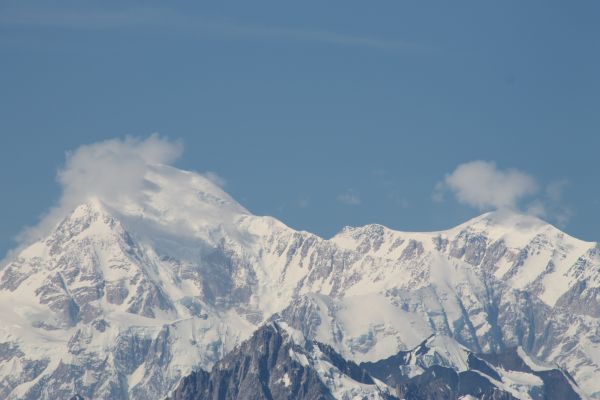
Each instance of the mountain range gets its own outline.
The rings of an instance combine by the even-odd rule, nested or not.
[[[427,344],[428,338],[440,338],[434,348],[460,349],[463,358],[472,355],[497,373],[488,380],[499,390],[517,398],[536,398],[548,387],[532,365],[545,365],[544,370],[562,376],[580,397],[600,398],[600,341],[600,247],[595,243],[577,240],[538,218],[506,210],[487,213],[451,229],[437,232],[400,232],[378,225],[346,228],[330,239],[294,229],[271,217],[253,215],[215,184],[199,174],[157,164],[148,169],[141,192],[108,200],[91,197],[68,213],[42,238],[19,251],[0,270],[0,399],[67,399],[76,394],[88,399],[160,399],[177,392],[184,382],[194,381],[199,391],[219,376],[220,367],[244,356],[240,350],[258,334],[274,335],[306,356],[334,367],[326,380],[319,371],[282,359],[297,375],[288,375],[291,387],[306,381],[330,398],[345,398],[359,388],[367,398],[384,398],[427,386],[432,374],[446,371],[450,377],[478,369],[457,364],[396,364],[403,373],[393,379],[366,368]],[[521,377],[532,390],[515,389]],[[355,388],[346,393],[331,389],[340,386]],[[336,360],[343,360],[345,366],[336,366]]]
[[[293,400],[324,399],[422,400],[441,399],[501,399],[512,400],[522,398],[553,400],[573,400],[582,398],[578,387],[564,371],[544,366],[533,360],[520,347],[508,349],[500,353],[476,355],[446,336],[432,336],[415,348],[376,362],[358,364],[346,360],[328,345],[308,339],[284,323],[273,323],[261,327],[250,338],[213,366],[210,372],[199,370],[184,378],[168,400],[206,400],[286,399]]]

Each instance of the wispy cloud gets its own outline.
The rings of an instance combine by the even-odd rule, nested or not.
[[[180,22],[181,16],[163,10],[144,8],[116,10],[80,10],[32,9],[17,8],[4,10],[0,16],[0,24],[6,26],[35,27],[72,29],[103,30],[143,27],[168,27]]]
[[[216,19],[187,14],[164,8],[133,8],[117,10],[89,10],[77,9],[62,10],[14,8],[6,9],[0,14],[0,26],[15,26],[27,28],[45,28],[87,30],[146,29],[164,29],[192,35],[216,35],[221,37],[239,39],[252,39],[261,38],[273,40],[291,40],[336,45],[361,47],[391,51],[404,50],[422,51],[425,47],[399,40],[343,33],[308,27],[292,27],[270,26],[240,22],[229,19]]]
[[[400,185],[398,181],[390,175],[389,171],[381,168],[378,168],[371,171],[371,174],[376,183],[383,187],[385,191],[387,199],[396,206],[403,208],[410,208],[410,203],[406,195],[406,189]]]
[[[360,196],[355,190],[351,189],[350,189],[342,193],[337,196],[337,201],[343,204],[348,205],[359,205],[363,202]]]
[[[306,208],[310,206],[311,201],[310,197],[306,196],[302,196],[304,197],[299,198],[296,204],[300,208]]]
[[[565,227],[573,216],[573,212],[571,208],[564,205],[563,202],[563,193],[570,183],[565,179],[561,179],[549,183],[545,188],[541,198],[534,201],[527,207],[527,212],[538,217],[552,219],[560,228]]]

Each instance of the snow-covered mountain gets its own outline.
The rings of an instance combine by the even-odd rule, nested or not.
[[[584,390],[600,399],[600,349],[600,246],[572,238],[539,219],[510,212],[490,212],[450,230],[430,233],[410,233],[394,231],[378,225],[347,228],[331,239],[293,230],[272,217],[254,216],[202,175],[157,165],[147,171],[143,190],[137,195],[104,201],[92,198],[64,217],[51,233],[23,250],[0,271],[0,399],[65,399],[76,393],[95,399],[137,399],[162,397],[195,368],[208,369],[268,320],[284,321],[307,337],[327,344],[350,361],[377,361],[415,346],[433,333],[447,335],[475,352],[496,352],[518,345],[545,362],[554,363],[569,371]]]
[[[508,399],[577,400],[586,397],[567,372],[541,363],[530,356],[520,347],[508,348],[498,353],[475,354],[449,337],[440,335],[433,335],[416,347],[408,351],[404,351],[380,361],[363,363],[359,366],[372,376],[397,389],[397,396],[406,400],[471,398],[486,399]]]
[[[200,369],[183,378],[168,400],[238,400],[253,399],[306,400],[353,399],[389,400],[479,399],[494,400],[581,400],[579,389],[567,374],[558,369],[541,365],[526,354],[521,347],[508,349],[501,353],[476,355],[446,336],[432,336],[415,348],[373,363],[358,364],[346,360],[329,346],[314,340],[307,340],[302,334],[283,323],[269,323],[259,328],[251,337],[214,365],[209,373]]]
[[[365,371],[353,362],[345,360],[330,347],[318,342],[308,340],[300,333],[284,325],[276,323],[270,323],[259,328],[251,337],[214,365],[210,373],[199,370],[184,378],[168,399],[173,400],[194,400],[198,399],[233,400],[259,399],[302,400],[363,399],[376,400],[395,400],[394,389],[374,379]]]

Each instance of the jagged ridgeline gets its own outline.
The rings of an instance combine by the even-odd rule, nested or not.
[[[144,189],[134,197],[103,202],[93,198],[71,211],[43,238],[20,251],[0,271],[0,399],[68,399],[76,393],[87,399],[143,400],[163,398],[178,387],[182,379],[195,371],[207,371],[197,381],[216,379],[212,371],[268,321],[280,321],[316,345],[304,351],[326,353],[331,365],[338,356],[347,363],[375,363],[416,347],[429,337],[447,337],[474,354],[502,354],[516,347],[552,368],[568,372],[582,392],[600,399],[600,343],[598,339],[600,310],[600,250],[596,243],[580,241],[533,217],[505,212],[488,213],[447,231],[424,233],[397,232],[379,225],[346,228],[329,240],[290,228],[273,218],[253,215],[218,187],[200,175],[164,166],[153,166],[146,172]],[[500,374],[502,381],[524,377],[523,385],[547,390],[546,377],[510,367],[511,377]],[[340,377],[386,394],[387,380],[365,367],[374,384],[369,384],[340,369]],[[398,384],[413,393],[411,388],[436,385],[428,378],[438,371],[421,367],[422,373]],[[454,368],[450,372],[458,394],[464,388],[461,372],[482,373],[468,365],[468,371]],[[493,386],[517,398],[543,398],[544,394],[512,392],[486,376]],[[320,382],[337,396],[322,378],[314,381],[307,369],[299,382]],[[496,361],[476,356],[490,366]]]
[[[210,399],[219,400],[282,399],[291,400],[344,399],[419,400],[442,399],[514,399],[525,398],[555,400],[580,399],[576,385],[564,372],[557,369],[548,369],[535,363],[521,348],[514,348],[492,356],[476,355],[447,337],[432,337],[411,351],[401,352],[385,360],[358,365],[345,359],[329,346],[316,341],[306,340],[299,332],[278,324],[270,324],[261,328],[249,339],[216,364],[209,372],[199,370],[184,378],[168,400],[191,400]]]

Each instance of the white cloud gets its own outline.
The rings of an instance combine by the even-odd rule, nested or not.
[[[551,182],[540,191],[540,185],[534,177],[522,171],[514,169],[500,169],[494,162],[484,161],[472,161],[460,165],[435,186],[432,198],[437,202],[442,202],[448,192],[452,193],[460,203],[468,205],[479,210],[500,209],[519,209],[520,205],[526,213],[552,221],[563,229],[573,215],[571,209],[562,204],[562,195],[569,182],[563,179]]]
[[[133,137],[127,137],[123,139],[113,139],[82,146],[73,151],[66,154],[66,163],[57,173],[57,180],[63,189],[58,204],[48,211],[37,226],[25,229],[16,239],[22,244],[26,244],[44,235],[63,217],[70,211],[90,198],[95,197],[109,204],[127,196],[137,196],[147,184],[144,177],[149,165],[158,164],[171,164],[181,155],[183,148],[181,143],[154,134],[144,139]]]
[[[517,208],[519,201],[536,193],[539,186],[535,178],[528,174],[515,169],[509,169],[503,170],[498,168],[495,163],[486,161],[473,161],[460,165],[436,185],[433,197],[435,201],[442,201],[444,192],[451,191],[459,202],[481,210],[490,209]]]
[[[537,199],[531,203],[527,206],[526,211],[529,214],[536,216],[540,218],[547,218],[548,214],[548,212],[546,204],[545,204],[541,200]]]
[[[340,203],[348,205],[359,205],[363,202],[362,201],[359,194],[355,191],[351,189],[337,196],[337,199]]]

